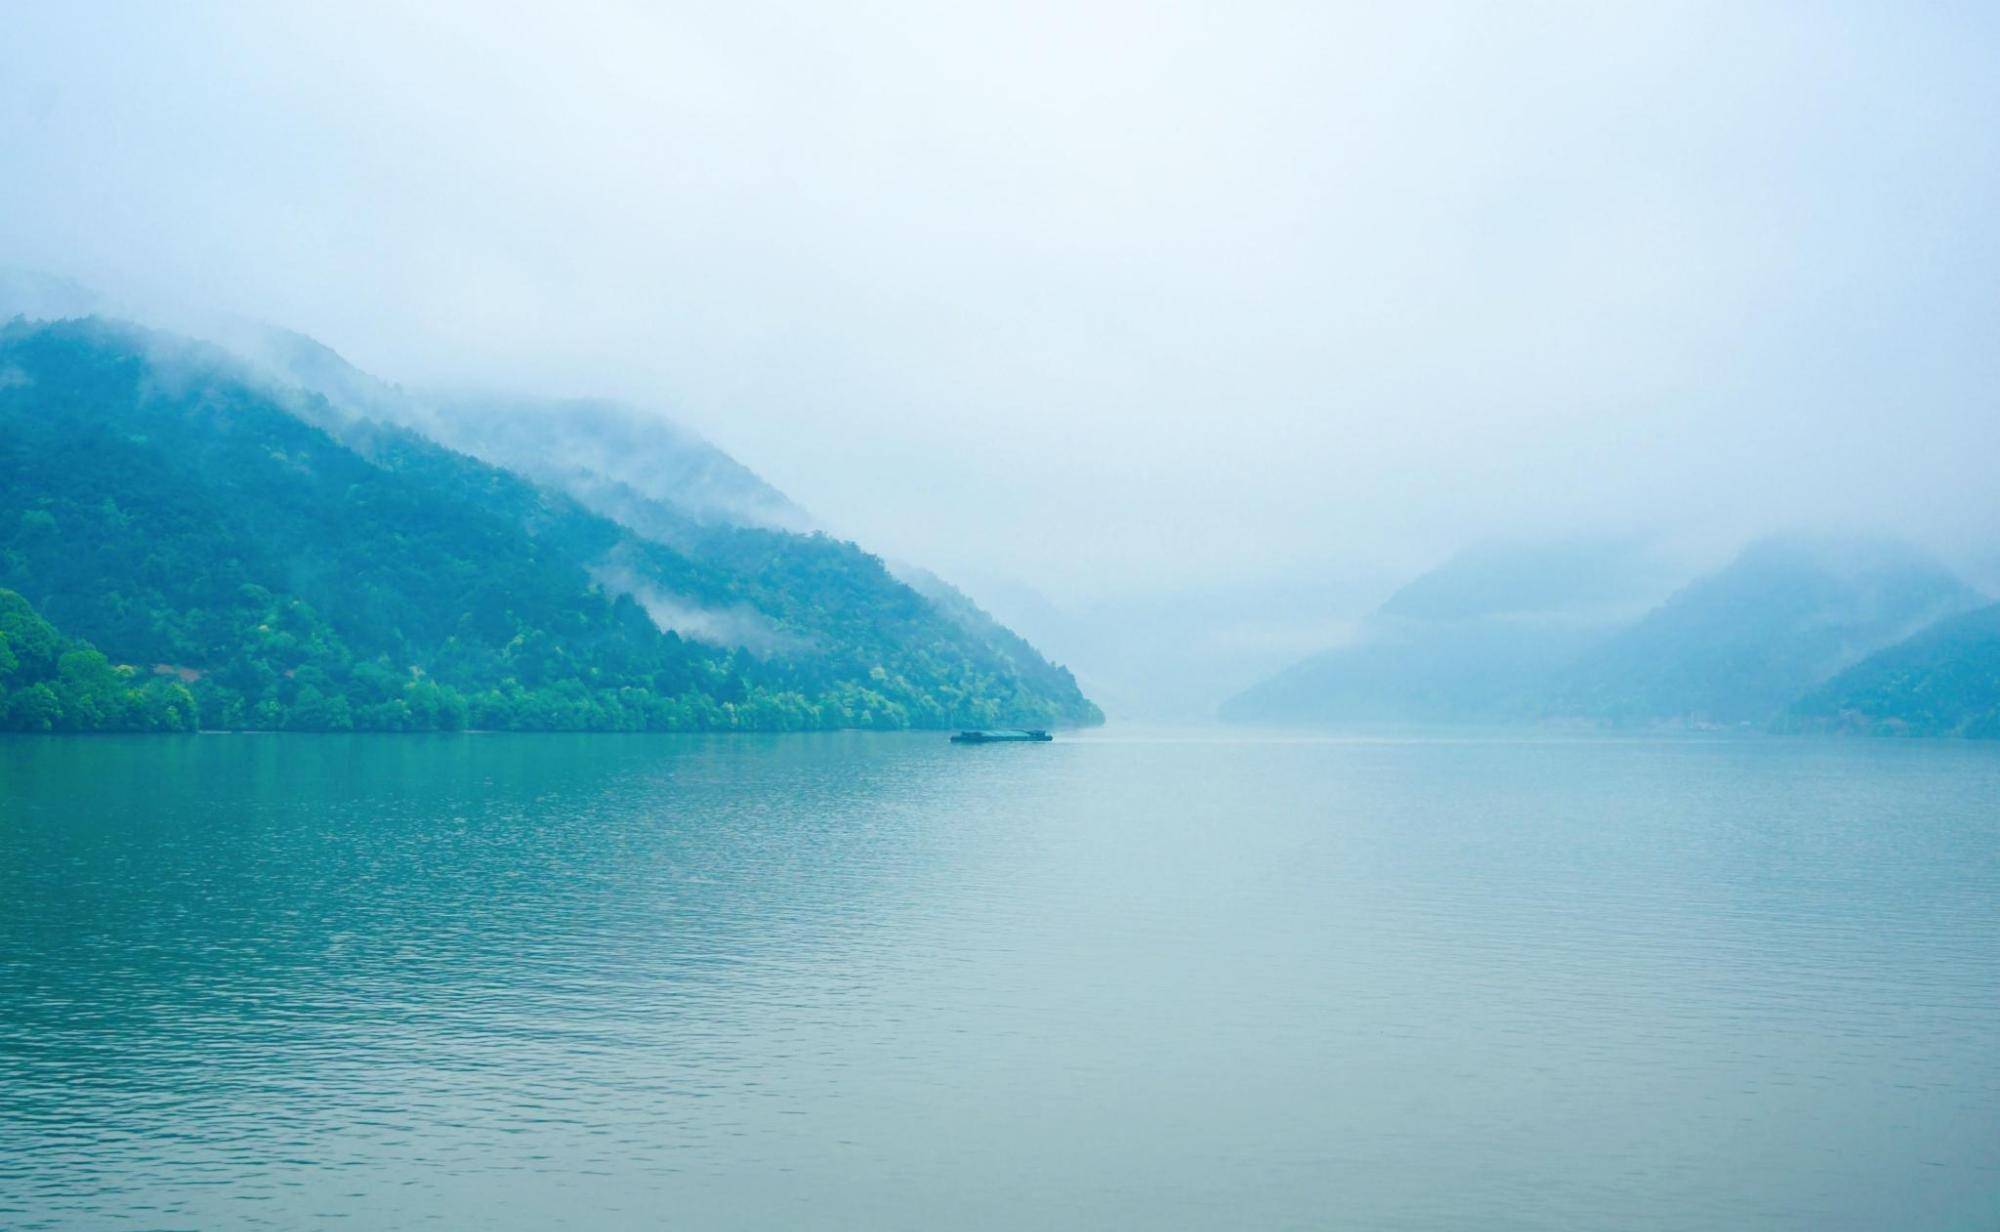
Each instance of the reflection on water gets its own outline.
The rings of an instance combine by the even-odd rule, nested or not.
[[[1378,741],[1127,738],[1112,731],[1041,746],[952,747],[935,736],[663,737],[578,736],[97,738],[0,740],[0,1226],[40,1227],[704,1227],[1990,1228],[2000,1222],[2000,748],[1940,744],[1466,739]]]

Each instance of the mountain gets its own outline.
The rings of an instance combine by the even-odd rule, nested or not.
[[[655,413],[605,399],[539,399],[505,395],[417,392],[384,382],[354,367],[336,352],[304,334],[242,322],[227,332],[227,346],[270,372],[279,382],[321,395],[338,412],[411,428],[439,443],[571,494],[594,509],[629,492],[672,508],[696,520],[804,532],[814,529],[813,519],[780,492],[707,440]]]
[[[1640,620],[1584,655],[1555,681],[1543,710],[1549,716],[1625,721],[1763,725],[1774,719],[1790,703],[1864,657],[1942,618],[1975,606],[1981,598],[1950,571],[1915,549],[1894,542],[1781,536],[1753,543],[1726,567],[1685,587]]]
[[[36,270],[0,266],[0,323],[17,316],[46,321],[94,315],[135,320],[219,345],[273,385],[318,394],[326,401],[323,408],[294,404],[293,409],[309,418],[328,409],[339,419],[363,418],[410,428],[446,446],[568,492],[587,503],[600,491],[629,488],[699,520],[803,532],[815,530],[815,521],[788,498],[713,444],[658,413],[604,399],[564,399],[410,390],[363,371],[313,337],[256,320],[181,306],[165,311],[117,302],[68,278]]]
[[[1273,723],[1496,722],[1521,718],[1530,707],[1535,685],[1573,658],[1591,630],[1555,621],[1489,619],[1439,625],[1377,618],[1369,622],[1359,642],[1320,653],[1225,701],[1219,713],[1225,721]]]
[[[940,609],[851,543],[716,519],[711,491],[678,502],[657,476],[602,477],[607,496],[592,502],[441,445],[406,424],[424,404],[323,355],[320,382],[347,381],[339,396],[274,384],[257,365],[179,336],[93,319],[0,327],[0,586],[17,592],[67,638],[88,640],[114,663],[186,683],[207,727],[815,728],[1081,723],[1101,719],[1066,672]],[[630,521],[604,515],[617,502]]]
[[[595,508],[612,493],[628,491],[678,509],[697,520],[801,532],[813,530],[813,519],[793,502],[711,443],[656,415],[608,400],[553,400],[460,396],[436,401],[427,433],[446,445],[563,490]]]
[[[1788,730],[1860,732],[1874,734],[1977,737],[2000,740],[2000,603],[1948,618],[1847,668],[1789,708],[1780,725]]]
[[[1641,546],[1613,539],[1543,543],[1486,543],[1469,548],[1398,589],[1364,622],[1353,642],[1319,653],[1267,679],[1224,703],[1220,715],[1232,722],[1378,722],[1501,721],[1531,716],[1549,679],[1661,591],[1656,568]]]
[[[1642,550],[1614,541],[1476,546],[1404,586],[1379,607],[1353,643],[1318,654],[1244,692],[1225,705],[1222,716],[1233,721],[1310,722],[1579,720],[1600,723],[1767,724],[1803,695],[1869,654],[1978,603],[1981,597],[1942,565],[1907,546],[1883,540],[1775,537],[1751,544],[1728,564],[1649,606],[1643,597],[1661,592],[1659,569]]]
[[[892,569],[896,576],[931,603],[934,609],[958,628],[961,633],[1007,663],[1017,677],[1038,690],[1058,693],[1077,688],[1069,669],[1051,664],[1032,644],[993,617],[959,589],[932,572],[915,566],[897,566]]]
[[[1659,597],[1659,569],[1641,545],[1621,538],[1527,542],[1488,541],[1456,553],[1447,562],[1398,588],[1377,610],[1380,616],[1435,622],[1530,616],[1568,616],[1587,619],[1629,611],[1635,602]]]

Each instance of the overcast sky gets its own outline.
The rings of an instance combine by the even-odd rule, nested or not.
[[[0,48],[0,262],[62,272],[112,293],[241,312],[306,331],[389,379],[636,397],[708,434],[846,535],[952,575],[1015,579],[1066,605],[1360,572],[1434,558],[1471,537],[1605,527],[1724,539],[1769,526],[1877,523],[1953,548],[1989,542],[2000,523],[2000,53],[1992,11],[1973,5],[1129,5],[1064,2],[498,8],[7,4]]]

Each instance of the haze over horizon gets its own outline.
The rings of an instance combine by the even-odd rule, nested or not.
[[[1216,1228],[1865,1232],[2000,1224],[2000,4],[1339,0],[961,1],[26,1],[5,7],[0,72],[0,1232],[58,1228],[895,1229],[1200,1232]]]
[[[0,264],[49,270],[140,305],[242,314],[313,335],[376,374],[407,384],[630,398],[704,433],[846,537],[963,582],[1013,620],[1037,602],[1115,622],[1143,609],[1287,659],[1467,541],[1498,536],[1641,534],[1711,552],[1768,529],[1841,525],[1904,535],[1993,573],[2000,256],[1989,220],[2000,175],[1994,17],[1853,7],[1327,11],[1318,6],[876,7],[866,18],[765,4],[671,14],[612,4],[573,18],[365,6],[317,14],[229,7],[22,9],[0,54]]]

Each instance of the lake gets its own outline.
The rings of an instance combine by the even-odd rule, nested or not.
[[[1991,1229],[2000,1225],[2000,746],[1950,743],[1454,736],[1338,739],[1106,729],[1040,745],[950,746],[942,735],[11,738],[0,741],[0,1227],[37,1228],[696,1228]]]

